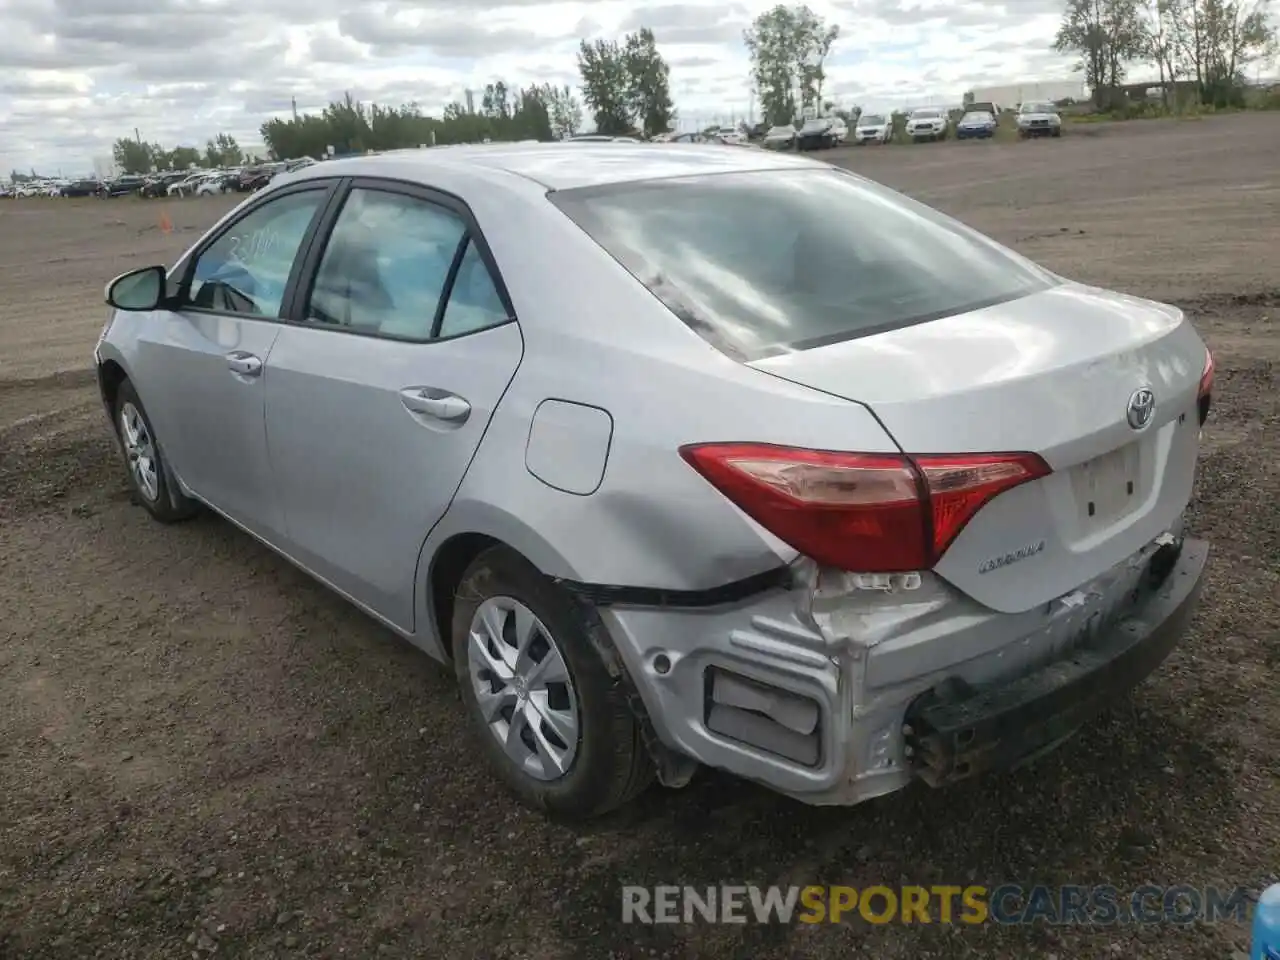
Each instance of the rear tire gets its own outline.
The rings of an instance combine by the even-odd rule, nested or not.
[[[586,610],[521,556],[503,545],[482,552],[462,576],[451,625],[454,668],[471,726],[488,761],[503,782],[526,804],[561,818],[583,820],[604,814],[635,798],[653,779],[652,765],[642,741],[640,725],[629,705],[623,679],[610,676],[589,634],[602,628],[589,622]]]
[[[189,519],[200,511],[198,503],[182,494],[173,480],[152,425],[131,381],[125,380],[119,388],[113,413],[114,423],[134,500],[146,509],[151,516],[162,523],[174,523]]]

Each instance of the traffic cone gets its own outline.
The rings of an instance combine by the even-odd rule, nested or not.
[[[172,233],[173,229],[173,225],[166,209],[160,213],[159,227],[162,232],[166,234]]]

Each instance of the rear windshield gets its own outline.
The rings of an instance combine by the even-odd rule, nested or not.
[[[969,311],[1026,295],[1057,283],[1053,276],[947,217],[890,190],[836,169],[758,171],[599,186],[551,193],[550,198],[685,323],[724,352],[746,361],[849,339]]]

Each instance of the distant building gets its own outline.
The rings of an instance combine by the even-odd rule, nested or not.
[[[465,99],[466,109],[469,114],[475,114],[474,97],[474,93],[470,88],[465,91]]]
[[[119,168],[112,156],[100,156],[93,159],[94,176],[99,180],[107,180],[112,179],[118,176],[120,172]]]
[[[1003,108],[1012,108],[1025,101],[1057,101],[1070,98],[1079,101],[1089,100],[1089,92],[1087,87],[1082,81],[1028,81],[1030,82],[972,89],[974,101],[991,102]]]
[[[1128,99],[1136,101],[1145,99],[1152,100],[1161,99],[1164,94],[1164,88],[1157,79],[1147,82],[1122,85],[1116,89]],[[1197,97],[1199,92],[1198,86],[1193,79],[1183,81],[1167,81],[1165,85],[1168,89],[1171,100],[1188,100]]]

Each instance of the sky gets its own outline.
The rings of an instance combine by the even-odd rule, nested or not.
[[[0,0],[0,171],[31,169],[70,176],[89,172],[94,157],[108,155],[115,139],[137,133],[149,143],[201,145],[219,131],[230,132],[244,146],[261,145],[260,124],[273,116],[287,115],[294,97],[300,112],[318,109],[348,90],[357,100],[396,104],[416,102],[429,113],[499,77],[514,85],[543,81],[578,86],[575,53],[580,39],[615,38],[645,25],[651,28],[670,67],[673,97],[684,127],[745,118],[751,109],[749,69],[741,31],[776,0],[540,2],[536,0],[267,0],[259,5],[239,0]],[[1026,80],[1070,78],[1071,61],[1050,51],[1063,0],[809,0],[812,8],[842,30],[827,62],[827,96],[841,105],[880,110],[935,101],[958,101],[964,89]]]

